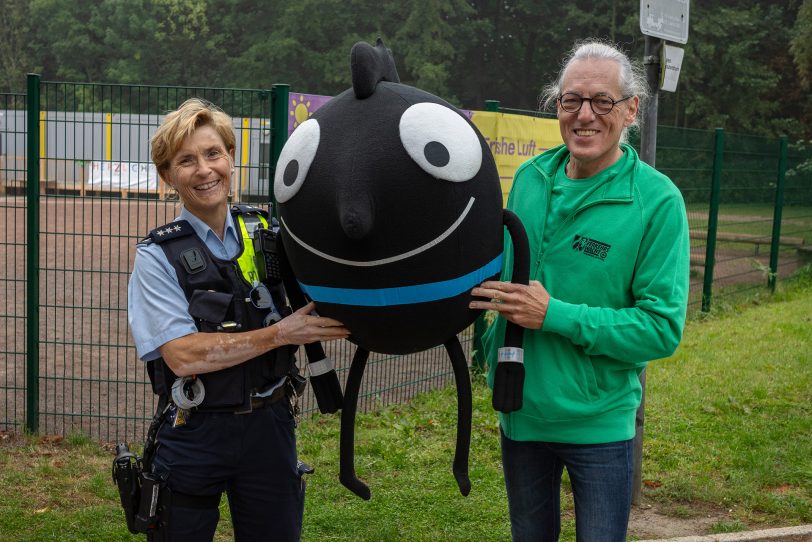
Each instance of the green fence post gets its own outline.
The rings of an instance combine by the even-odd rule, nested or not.
[[[267,183],[266,189],[268,194],[269,212],[274,213],[275,200],[273,190],[273,167],[271,163],[271,158],[270,143],[271,145],[272,109],[271,92],[269,88],[268,90],[260,90],[258,94],[261,112],[259,113],[260,119],[259,128],[260,152],[259,162],[260,164],[258,178],[263,179],[263,173],[266,175]],[[266,158],[262,143],[267,134],[267,156]],[[268,120],[263,124],[263,118]]]
[[[494,112],[499,112],[500,108],[500,101],[498,100],[486,100],[485,103],[485,111]]]
[[[273,189],[273,181],[277,162],[288,136],[288,114],[289,92],[289,85],[285,84],[274,84],[271,88],[271,131],[270,135],[271,143],[270,170],[269,178],[271,185],[270,189],[271,207],[271,216],[278,216],[277,204],[275,200]]]
[[[38,432],[39,389],[39,237],[40,175],[40,76],[36,74],[27,74],[27,181],[26,186],[27,208],[26,237],[27,250],[26,255],[27,266],[26,279],[26,335],[26,427],[29,432],[34,433]]]
[[[701,309],[703,313],[710,310],[715,257],[715,249],[718,223],[721,177],[723,165],[724,143],[724,132],[723,128],[716,128],[715,133],[714,158],[708,221],[706,243],[705,265],[703,283],[702,304]]]
[[[770,272],[768,278],[768,285],[771,291],[774,292],[776,283],[780,235],[784,197],[785,172],[787,167],[788,139],[786,135],[782,135],[779,141],[779,159],[776,186],[770,257]]]

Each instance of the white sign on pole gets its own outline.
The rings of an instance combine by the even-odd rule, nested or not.
[[[684,49],[666,44],[663,44],[661,65],[662,67],[660,86],[663,91],[675,92],[676,90],[684,54]]]
[[[640,27],[642,34],[683,44],[687,43],[689,23],[689,0],[641,0],[640,7]]]

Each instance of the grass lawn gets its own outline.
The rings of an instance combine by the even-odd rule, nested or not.
[[[777,294],[689,322],[683,342],[674,356],[648,366],[643,497],[678,518],[701,514],[712,508],[725,516],[707,529],[718,532],[812,523],[812,282],[807,278],[796,283],[783,282]],[[302,423],[299,433],[300,456],[317,469],[309,479],[303,541],[509,541],[506,498],[501,475],[497,423],[482,376],[475,375],[471,468],[472,492],[467,498],[459,495],[451,472],[456,418],[455,390],[449,389],[422,395],[412,403],[358,416],[356,428],[356,472],[373,490],[370,502],[358,499],[338,483],[339,417],[316,415]],[[144,540],[128,534],[110,475],[112,446],[88,441],[85,437],[29,437],[0,432],[0,542]],[[566,510],[562,541],[574,540],[570,493],[565,484],[563,502]],[[225,505],[217,540],[231,540]]]

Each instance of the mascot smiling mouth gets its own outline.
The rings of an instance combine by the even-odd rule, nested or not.
[[[446,280],[428,283],[384,288],[340,288],[307,284],[299,281],[301,288],[315,301],[356,306],[377,307],[414,304],[435,301],[455,296],[467,291],[475,285],[501,270],[502,257],[500,253],[496,258],[481,267],[461,276]],[[281,222],[287,234],[298,244],[310,252],[326,260],[340,264],[359,267],[374,267],[400,261],[422,253],[438,245],[456,231],[468,215],[477,198],[470,197],[466,206],[456,220],[438,237],[412,250],[393,256],[381,259],[365,261],[350,260],[330,255],[311,246],[294,234],[282,217]]]
[[[375,260],[364,261],[350,260],[334,256],[321,251],[310,245],[294,234],[294,233],[282,217],[281,221],[282,225],[293,240],[308,251],[324,259],[337,263],[345,265],[361,267],[370,267],[388,264],[406,259],[419,254],[428,250],[439,244],[453,233],[465,219],[472,207],[475,201],[475,197],[470,197],[467,205],[460,215],[450,227],[439,236],[425,244],[410,251],[386,258]]]

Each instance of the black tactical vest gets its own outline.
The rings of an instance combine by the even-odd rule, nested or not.
[[[250,292],[254,286],[244,276],[256,276],[256,266],[251,270],[240,268],[238,261],[246,249],[245,222],[255,222],[261,215],[267,225],[267,214],[258,208],[234,205],[231,210],[241,243],[240,253],[232,260],[221,260],[212,254],[187,221],[179,220],[153,230],[145,241],[158,243],[177,274],[179,285],[183,290],[189,303],[188,312],[194,319],[198,332],[246,331],[261,328],[271,308],[259,309],[250,302]],[[265,389],[289,373],[294,368],[296,345],[280,347],[238,365],[219,371],[197,375],[205,387],[205,397],[198,410],[227,411],[243,410],[249,406],[251,394]],[[168,396],[173,383],[177,377],[161,358],[148,363],[148,370],[154,393]],[[283,316],[289,314],[281,284],[270,288],[274,303]],[[243,266],[250,265],[243,257]]]

